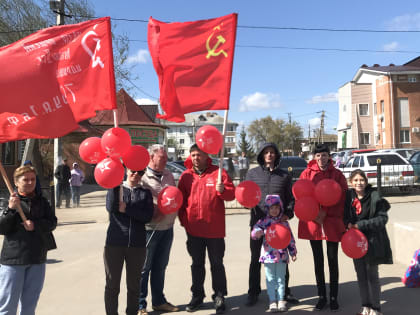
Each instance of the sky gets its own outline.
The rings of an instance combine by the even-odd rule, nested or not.
[[[420,1],[362,0],[345,1],[329,0],[316,1],[312,0],[283,1],[279,0],[256,1],[252,0],[222,0],[202,1],[196,0],[140,1],[90,0],[97,16],[109,16],[113,19],[130,19],[146,21],[151,17],[164,22],[185,22],[213,18],[238,12],[238,23],[231,89],[229,119],[246,127],[254,120],[269,116],[288,121],[289,116],[303,128],[306,137],[309,124],[312,129],[319,127],[321,111],[325,110],[325,128],[327,133],[334,133],[338,122],[338,109],[337,92],[340,87],[351,80],[361,65],[388,64],[402,65],[420,55]],[[143,103],[157,103],[159,96],[158,80],[148,51],[147,40],[147,23],[112,20],[115,33],[127,35],[130,40],[129,62],[138,78],[130,93],[133,98]],[[404,31],[399,33],[389,32],[310,31],[277,29],[279,28],[311,28],[309,29]],[[269,27],[272,29],[250,28],[249,27]],[[370,50],[363,52],[341,50]],[[264,48],[253,48],[248,46],[259,46]]]

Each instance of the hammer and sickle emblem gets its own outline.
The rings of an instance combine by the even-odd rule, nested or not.
[[[97,32],[90,30],[92,31],[87,32],[82,39],[82,43],[81,41],[82,46],[87,53],[91,58],[92,60],[92,68],[94,68],[98,65],[102,68],[104,68],[104,65],[101,59],[97,54],[101,47],[100,40],[98,37],[94,37],[93,39],[96,43],[96,46],[93,53],[87,43],[86,42],[88,37],[92,36],[98,36]],[[95,29],[97,25],[95,25],[94,28]]]
[[[206,56],[207,60],[208,59],[213,56],[215,57],[221,55],[219,54],[223,54],[227,59],[228,55],[223,49],[221,49],[216,52],[216,51],[220,45],[225,43],[226,41],[226,39],[221,35],[219,35],[215,38],[217,38],[217,41],[211,49],[210,45],[210,41],[212,38],[216,30],[220,30],[221,28],[219,24],[218,26],[214,27],[213,32],[208,38],[206,42],[206,48],[208,52]]]

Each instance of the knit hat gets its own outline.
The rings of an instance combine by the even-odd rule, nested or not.
[[[279,204],[280,206],[280,215],[283,211],[283,204],[281,200],[279,195],[267,195],[265,201],[265,210],[267,214],[269,209],[272,205],[275,205]]]

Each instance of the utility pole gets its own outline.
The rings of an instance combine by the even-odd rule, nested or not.
[[[290,112],[286,114],[288,114],[289,125],[291,125],[291,116],[292,112],[291,114]]]
[[[50,1],[50,6],[51,10],[57,14],[56,23],[58,25],[64,25],[65,23],[64,18],[65,14],[64,10],[65,0],[57,0],[55,1]],[[54,162],[53,171],[54,173],[62,158],[62,143],[61,138],[55,138],[54,141]],[[55,201],[53,198],[54,197],[55,190],[52,194],[51,198],[54,202],[51,202],[51,206],[55,208]],[[55,188],[57,184],[57,179],[53,175],[54,183],[53,187]]]
[[[324,122],[325,114],[325,110],[322,110],[321,113],[321,120],[319,132],[318,139],[318,143],[324,143]]]
[[[64,25],[65,23],[64,18],[65,14],[64,11],[65,0],[57,0],[53,1],[50,1],[50,9],[57,14],[56,21],[56,25]],[[27,139],[25,143],[25,147],[24,152],[22,158],[21,165],[23,165],[24,161],[28,160],[32,160],[33,150],[34,145],[35,143],[35,139]],[[60,147],[60,151],[58,152],[61,152],[61,143],[58,142],[58,139],[55,139],[54,142],[54,170],[56,167],[56,159],[57,161],[56,148]]]

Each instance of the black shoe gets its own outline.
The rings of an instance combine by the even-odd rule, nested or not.
[[[224,297],[220,296],[216,296],[214,300],[215,303],[214,304],[216,312],[216,314],[220,314],[224,313],[224,312],[226,308],[224,300]]]
[[[285,300],[289,303],[294,304],[298,304],[299,302],[299,301],[294,295],[290,293],[291,294],[286,295]]]
[[[247,300],[245,304],[245,305],[249,307],[255,305],[257,303],[258,299],[258,295],[250,294],[249,294],[247,298]]]
[[[315,310],[320,311],[325,307],[327,303],[327,299],[326,298],[321,296],[318,301],[315,307]]]
[[[202,306],[203,302],[203,298],[197,297],[193,297],[190,302],[186,307],[186,311],[189,312],[193,312],[197,310]]]
[[[337,312],[339,309],[339,305],[336,298],[332,297],[330,299],[330,310],[333,312]]]

